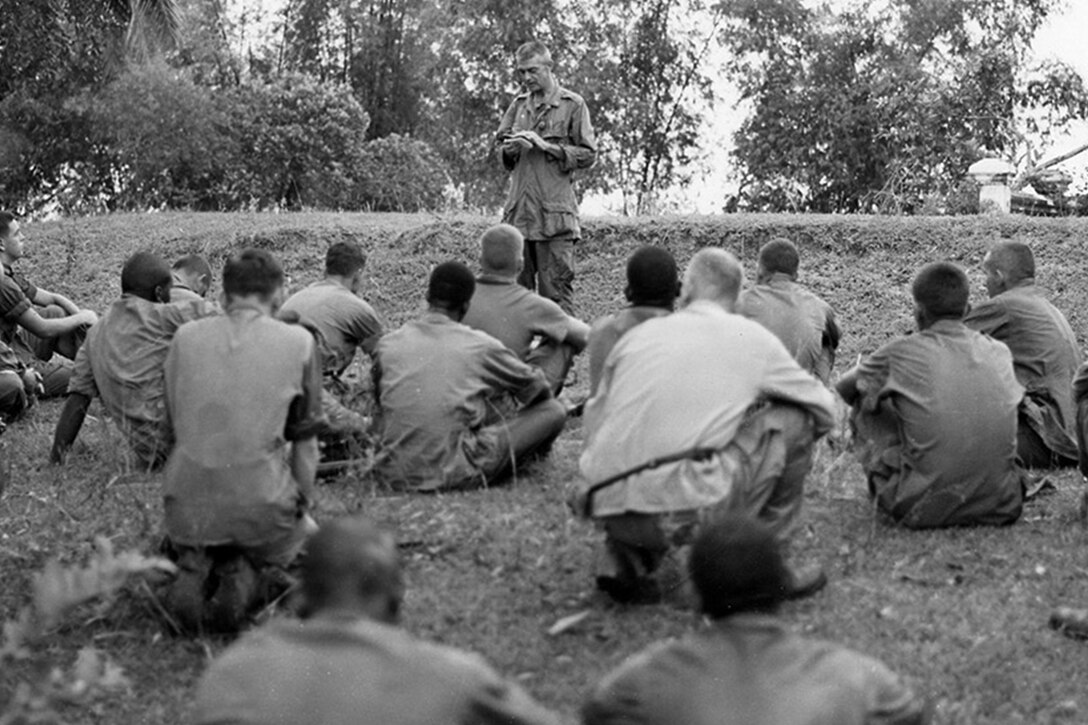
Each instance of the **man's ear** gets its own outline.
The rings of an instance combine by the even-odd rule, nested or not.
[[[170,301],[172,282],[156,285],[153,291],[154,301],[160,303],[166,303]]]
[[[628,302],[633,302],[632,296],[634,292],[629,284],[624,287],[624,293],[625,297]],[[679,288],[676,293],[679,294]]]
[[[208,274],[200,274],[197,280],[197,293],[202,296],[207,293],[207,292],[210,287],[210,282]]]

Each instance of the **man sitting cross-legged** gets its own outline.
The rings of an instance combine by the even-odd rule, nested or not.
[[[618,313],[600,318],[593,323],[588,346],[590,382],[590,396],[596,393],[605,361],[618,340],[630,329],[649,319],[672,313],[680,287],[676,262],[671,253],[663,248],[644,245],[634,252],[627,261],[625,296],[631,305]]]
[[[359,296],[367,257],[357,242],[342,242],[333,243],[326,252],[325,278],[313,283],[288,298],[279,312],[284,319],[293,317],[316,334],[321,355],[324,386],[323,407],[332,436],[366,433],[370,421],[348,405],[353,402],[355,392],[341,377],[360,349],[372,356],[382,332],[382,324],[373,307]]]
[[[1020,405],[1017,452],[1022,465],[1029,468],[1063,467],[1077,465],[1075,410],[1072,382],[1082,358],[1075,336],[1063,313],[1047,300],[1035,283],[1035,263],[1031,248],[1021,242],[1003,241],[997,243],[989,250],[983,262],[989,299],[973,307],[966,316],[965,323],[970,328],[986,334],[1007,345],[1012,354],[1016,378],[1026,390]]]
[[[741,294],[738,303],[738,313],[758,322],[775,334],[784,344],[801,366],[827,384],[830,379],[841,334],[830,305],[796,282],[800,258],[796,246],[787,239],[779,238],[770,241],[759,250],[756,285]]]
[[[775,336],[759,324],[733,313],[744,272],[734,256],[720,249],[700,249],[685,271],[682,296],[685,307],[669,316],[647,320],[622,336],[607,359],[597,394],[587,403],[585,448],[579,463],[585,481],[574,504],[604,528],[609,569],[597,577],[597,585],[619,601],[648,601],[669,593],[669,575],[677,573],[677,549],[689,543],[700,522],[725,510],[744,510],[770,524],[784,547],[800,513],[804,477],[810,469],[814,442],[833,426],[833,400],[830,391],[801,368]],[[815,590],[827,580],[819,570],[797,571],[790,593],[799,596]]]
[[[211,284],[212,272],[209,263],[201,254],[191,254],[180,258],[173,264],[171,270],[173,283],[170,290],[170,302],[187,302],[205,299]]]
[[[52,463],[60,463],[77,437],[92,399],[99,396],[105,408],[126,437],[141,468],[158,468],[165,461],[174,440],[167,420],[163,368],[171,340],[181,324],[215,313],[214,307],[200,299],[165,305],[171,298],[171,273],[164,260],[154,254],[143,252],[134,255],[126,261],[121,274],[122,295],[91,328],[77,355],[65,405],[57,424],[50,458]]]
[[[454,261],[436,266],[430,277],[427,294],[428,311],[418,320],[384,336],[379,343],[373,369],[379,406],[380,442],[374,472],[391,487],[428,491],[486,486],[501,480],[533,453],[548,446],[561,431],[567,415],[563,406],[554,399],[543,373],[518,359],[514,352],[493,337],[461,324],[476,284],[468,268]],[[494,415],[489,401],[502,394],[510,394],[523,406],[508,419]]]
[[[482,274],[477,278],[475,291],[463,323],[472,328],[488,333],[513,350],[518,357],[543,371],[554,394],[558,394],[562,388],[575,355],[584,349],[588,341],[589,326],[564,312],[557,303],[519,285],[517,279],[524,264],[523,254],[524,242],[521,232],[511,225],[499,224],[488,229],[480,239],[481,254],[480,261]]]
[[[58,397],[66,393],[73,360],[83,340],[87,329],[99,319],[94,311],[80,308],[64,296],[35,286],[15,269],[16,262],[24,257],[25,239],[18,221],[9,212],[0,212],[0,342],[8,345],[26,368],[32,368],[42,376],[40,391],[44,397]]]
[[[878,507],[904,526],[921,528],[976,524],[1008,524],[1020,517],[1022,502],[1022,473],[1016,463],[1017,407],[1024,392],[1015,376],[1009,347],[966,327],[963,321],[970,291],[965,273],[954,264],[941,262],[928,265],[919,272],[912,286],[918,333],[889,342],[840,379],[837,389],[849,405],[854,406],[856,435],[861,445],[860,457]]]
[[[500,677],[476,655],[416,639],[397,626],[404,587],[398,552],[393,537],[363,518],[347,517],[327,523],[308,543],[301,570],[306,619],[274,621],[242,637],[209,666],[196,690],[195,725],[297,725],[303,723],[339,725],[557,725],[559,719],[532,700],[519,686]]]
[[[692,544],[688,568],[706,622],[699,630],[680,639],[660,642],[631,657],[597,684],[581,711],[584,725],[635,723],[647,725],[923,725],[931,720],[931,710],[880,661],[836,644],[793,635],[776,614],[791,580],[772,532],[752,519],[731,516],[706,525]]]
[[[250,249],[227,261],[223,271],[224,313],[187,324],[176,332],[165,363],[166,399],[176,443],[166,465],[164,488],[165,529],[184,572],[173,592],[174,610],[192,622],[226,619],[221,628],[237,626],[258,595],[252,569],[289,566],[316,525],[307,513],[312,498],[318,455],[316,436],[322,430],[320,365],[314,338],[302,327],[281,322],[272,316],[279,304],[283,281],[281,265],[266,251]],[[219,576],[219,591],[207,581],[225,568],[233,573]]]

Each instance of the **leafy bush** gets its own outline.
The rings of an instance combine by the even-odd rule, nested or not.
[[[182,74],[162,64],[130,68],[89,103],[91,115],[103,141],[111,151],[118,168],[116,190],[112,201],[115,208],[132,209],[157,208],[190,208],[204,210],[223,207],[225,168],[238,161],[239,147],[217,99],[208,89],[198,87]]]
[[[433,148],[423,141],[398,134],[392,134],[366,143],[360,166],[356,171],[359,177],[357,203],[352,207],[381,211],[406,211],[439,210],[443,205],[446,190],[451,184],[449,174],[441,158]]]
[[[368,116],[346,86],[323,84],[305,75],[288,75],[266,84],[241,86],[222,93],[231,133],[238,143],[238,155],[232,160],[227,207],[340,208],[351,196],[353,184],[352,169],[363,158]]]

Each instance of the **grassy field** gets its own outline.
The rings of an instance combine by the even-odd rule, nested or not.
[[[938,723],[1088,722],[1088,645],[1049,631],[1045,619],[1055,603],[1088,604],[1088,532],[1078,519],[1079,473],[1051,474],[1057,489],[1028,504],[1021,522],[1008,528],[912,532],[891,527],[877,517],[863,492],[863,478],[851,456],[821,445],[807,492],[803,526],[794,546],[805,558],[824,562],[832,582],[821,595],[786,607],[783,615],[798,631],[847,643],[884,660],[936,704]],[[665,607],[616,608],[594,593],[590,576],[595,530],[567,513],[564,492],[575,478],[582,434],[575,420],[548,458],[507,487],[478,492],[427,497],[375,496],[365,481],[350,475],[321,487],[320,517],[362,510],[393,529],[407,546],[406,628],[422,636],[475,650],[572,722],[588,686],[627,655],[656,639],[681,634],[696,624],[693,614]],[[256,243],[280,254],[296,288],[319,276],[325,242],[340,234],[364,239],[372,254],[366,295],[393,326],[416,314],[427,267],[450,256],[470,261],[479,219],[318,214],[245,216],[172,214],[79,220],[27,228],[32,253],[25,269],[35,281],[100,309],[118,294],[117,274],[124,256],[145,247],[173,256],[201,250],[217,261],[234,249]],[[31,575],[53,557],[77,563],[90,553],[94,536],[107,535],[118,549],[150,550],[160,530],[159,477],[130,473],[121,437],[93,408],[73,458],[63,469],[47,466],[47,450],[61,405],[48,401],[0,438],[0,619],[12,617],[26,597]],[[108,608],[82,607],[39,645],[30,660],[0,672],[0,713],[19,679],[33,679],[52,666],[70,664],[79,648],[91,643],[121,665],[133,683],[129,691],[65,713],[73,723],[172,723],[185,721],[196,678],[224,641],[175,639],[163,630],[147,598],[127,593]],[[931,257],[951,257],[974,269],[985,247],[982,234],[949,240],[948,249],[883,252],[849,246],[804,248],[803,274],[839,311],[846,331],[840,365],[910,326],[908,283],[917,264]],[[579,306],[587,319],[621,306],[622,264],[639,235],[588,244],[580,252]],[[1084,291],[1070,283],[1088,255],[1062,258],[1042,252],[1040,281],[1052,287],[1081,335]],[[553,638],[546,630],[563,616],[589,610],[581,624]],[[684,263],[692,250],[683,239],[664,238]],[[733,249],[750,263],[754,248]],[[582,360],[576,389],[587,385]]]

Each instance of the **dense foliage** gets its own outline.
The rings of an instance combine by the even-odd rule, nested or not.
[[[261,15],[251,0],[0,0],[0,16],[15,29],[0,41],[0,205],[78,211],[153,208],[232,209],[256,208],[413,209],[442,207],[454,200],[471,209],[494,209],[502,199],[505,178],[491,154],[497,120],[516,92],[511,53],[520,44],[535,37],[551,46],[560,82],[586,97],[600,141],[599,163],[581,175],[580,191],[621,192],[624,213],[653,213],[663,191],[686,184],[716,102],[714,80],[724,72],[736,81],[746,118],[734,141],[741,191],[723,202],[727,210],[929,213],[967,212],[973,192],[962,180],[967,166],[981,155],[1017,156],[1044,143],[1050,130],[1088,116],[1088,93],[1081,78],[1067,65],[1031,65],[1028,51],[1038,27],[1059,8],[1062,0],[890,0],[849,0],[832,7],[809,0],[543,0],[531,4],[484,0],[292,0]]]

